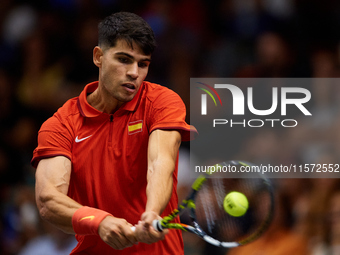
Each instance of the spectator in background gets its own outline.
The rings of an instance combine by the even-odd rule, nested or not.
[[[28,242],[25,245],[17,255],[65,255],[70,254],[77,244],[77,242],[74,236],[66,234],[48,223],[43,221],[42,223],[43,227],[45,233],[44,234],[32,239]]]
[[[331,193],[328,206],[328,210],[325,216],[329,227],[327,230],[329,231],[329,254],[340,254],[340,195],[339,186],[337,186],[337,189],[333,192]]]
[[[284,40],[280,34],[271,32],[265,32],[257,37],[256,42],[256,60],[254,64],[244,66],[239,69],[236,73],[236,77],[260,78],[261,77],[291,77],[293,73],[294,62],[294,56],[292,52],[289,48],[288,43]]]

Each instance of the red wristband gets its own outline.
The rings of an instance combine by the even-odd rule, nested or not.
[[[112,214],[106,212],[95,208],[85,206],[80,208],[73,214],[72,218],[72,222],[73,228],[75,233],[79,235],[98,235],[98,229],[99,225],[104,218],[108,216],[112,216]]]

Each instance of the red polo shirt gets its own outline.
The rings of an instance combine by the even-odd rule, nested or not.
[[[98,81],[87,85],[79,97],[68,100],[57,112],[42,125],[38,137],[38,145],[33,154],[32,165],[36,167],[40,159],[61,155],[69,158],[72,163],[72,169],[68,195],[73,199],[81,204],[101,209],[111,213],[116,217],[123,218],[133,224],[137,223],[145,209],[146,202],[147,148],[150,133],[156,129],[164,129],[179,130],[184,141],[190,140],[191,131],[197,132],[185,122],[186,109],[184,104],[176,93],[162,86],[144,81],[133,100],[124,104],[112,115],[100,112],[88,104],[86,97],[98,87]],[[116,251],[103,242],[100,237],[95,235],[77,236],[78,245],[71,254],[183,254],[183,244],[180,231],[171,230],[164,240],[151,245],[139,244],[121,251]],[[178,200],[176,191],[177,181],[177,163],[174,173],[174,184],[171,199],[163,213],[164,217],[177,207]]]

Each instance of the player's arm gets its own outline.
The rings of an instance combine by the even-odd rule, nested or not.
[[[178,131],[156,130],[151,133],[149,140],[148,155],[147,189],[146,190],[147,197],[146,212],[154,212],[159,215],[163,212],[169,201],[172,193],[173,185],[173,175],[180,145],[181,143],[181,136]]]
[[[140,237],[140,241],[150,243],[163,239],[165,233],[160,233],[154,230],[152,226],[152,221],[160,218],[160,215],[167,205],[171,197],[173,186],[173,174],[181,141],[181,136],[178,131],[158,130],[154,130],[149,137],[148,158],[147,186],[146,190],[147,202],[145,211],[142,215],[141,219],[144,224],[144,235],[138,236]]]
[[[36,177],[36,200],[38,208],[42,218],[46,220],[65,232],[72,234],[98,234],[102,239],[105,242],[115,249],[122,249],[133,245],[136,241],[130,224],[124,219],[116,218],[106,212],[93,208],[83,206],[67,196],[70,181],[71,171],[71,162],[68,158],[61,156],[41,160],[37,166]]]
[[[36,186],[35,184],[36,201],[41,217],[60,229],[67,233],[74,234],[74,231],[72,225],[72,215],[83,205],[81,205],[69,197],[67,195],[69,185],[71,169],[71,163],[69,159],[61,156],[41,160],[37,166],[36,175]]]

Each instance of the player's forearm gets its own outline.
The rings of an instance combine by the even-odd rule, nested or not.
[[[41,217],[66,233],[74,234],[72,223],[72,217],[75,211],[83,206],[73,200],[67,196],[57,191],[50,191],[45,193],[41,191],[36,197],[38,207]]]
[[[147,197],[146,211],[153,211],[160,215],[169,202],[172,193],[173,185],[173,173],[175,169],[176,160],[178,155],[178,151],[181,141],[181,137],[178,131],[155,130],[151,134],[149,139],[148,156],[148,167],[147,180],[148,182],[146,191]]]
[[[67,196],[69,185],[71,169],[71,162],[68,158],[61,156],[50,158],[42,159],[37,166],[36,175],[35,193],[37,206],[42,217],[44,219],[60,229],[67,233],[74,233],[72,225],[72,217],[75,211],[82,206]]]
[[[153,211],[157,213],[157,214],[161,214],[167,205],[171,197],[173,186],[173,171],[175,167],[173,160],[164,160],[161,162],[154,162],[153,165],[148,171],[148,183],[146,191],[147,197],[146,211]]]

